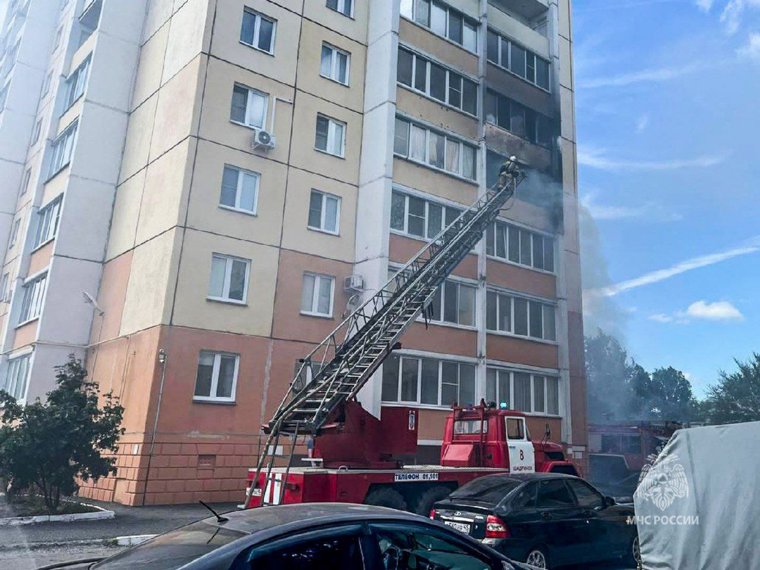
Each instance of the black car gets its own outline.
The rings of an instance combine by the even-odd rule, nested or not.
[[[539,568],[553,568],[565,565],[587,563],[623,557],[634,563],[638,560],[638,540],[635,526],[627,521],[634,513],[632,505],[619,505],[599,492],[587,482],[574,476],[551,473],[535,473],[519,475],[492,475],[476,479],[456,490],[447,499],[436,502],[430,516],[493,547],[513,559],[523,561]]]
[[[342,569],[395,570],[409,569],[428,570],[458,569],[469,570],[506,570],[528,567],[517,563],[477,541],[445,526],[414,514],[373,506],[331,503],[313,503],[260,508],[229,513],[219,517],[211,517],[159,536],[91,566],[92,570],[142,569],[231,570],[271,570]]]

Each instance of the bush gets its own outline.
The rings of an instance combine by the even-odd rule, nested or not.
[[[79,487],[77,479],[87,481],[116,473],[115,457],[103,457],[103,453],[115,453],[118,449],[117,440],[124,431],[120,426],[124,409],[110,392],[104,395],[104,405],[99,407],[100,392],[96,382],[87,380],[87,372],[80,361],[71,354],[67,363],[56,368],[56,388],[47,394],[47,400],[44,404],[38,400],[26,406],[19,405],[13,397],[4,391],[0,391],[1,420],[0,431],[0,477],[10,482],[15,493],[37,489],[50,513],[58,511],[61,497],[75,494]]]

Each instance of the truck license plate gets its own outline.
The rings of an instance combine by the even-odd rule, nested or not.
[[[470,534],[471,525],[464,523],[457,522],[451,521],[443,521],[445,525],[449,526],[461,532],[466,534]]]

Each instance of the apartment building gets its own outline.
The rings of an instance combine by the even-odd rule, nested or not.
[[[0,385],[25,402],[43,396],[54,384],[54,367],[72,353],[85,358],[92,377],[119,397],[126,409],[117,475],[82,488],[83,496],[134,504],[240,500],[247,468],[256,462],[261,428],[284,396],[298,362],[360,302],[489,186],[505,157],[516,154],[530,174],[511,206],[445,283],[433,304],[430,324],[416,323],[359,398],[375,415],[391,405],[420,407],[419,463],[437,459],[444,416],[452,402],[496,401],[526,412],[535,436],[549,427],[579,461],[585,458],[585,396],[578,245],[570,0],[129,0],[18,1],[10,5],[5,23],[4,86],[8,96],[0,118],[0,156],[3,178],[0,236],[8,242],[3,272],[2,361]]]

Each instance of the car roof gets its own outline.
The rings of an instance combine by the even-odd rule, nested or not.
[[[219,523],[214,516],[204,519],[206,523],[247,534],[254,534],[279,528],[286,527],[290,532],[303,528],[313,528],[324,524],[347,523],[371,520],[393,520],[403,522],[431,522],[426,517],[383,507],[343,503],[299,503],[301,504],[280,505],[275,508],[265,507],[230,512],[223,514],[229,521]]]
[[[566,479],[579,479],[576,476],[562,473],[545,473],[538,472],[534,473],[506,474],[498,474],[488,475],[472,480],[475,481],[485,479],[490,479],[508,481],[527,482],[537,480]]]

